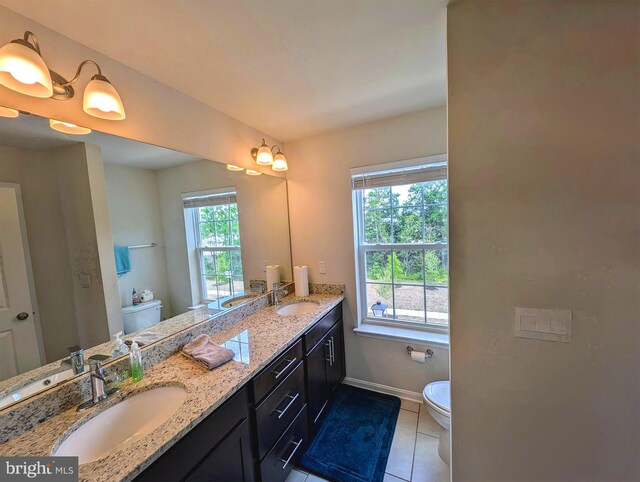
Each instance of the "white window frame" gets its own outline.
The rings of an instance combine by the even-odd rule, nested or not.
[[[446,326],[426,322],[422,323],[409,321],[375,318],[369,315],[369,308],[367,300],[366,251],[380,251],[384,250],[393,251],[409,250],[414,251],[420,250],[433,251],[450,248],[448,243],[379,244],[371,245],[359,244],[364,238],[364,220],[363,191],[353,189],[352,194],[353,206],[354,244],[356,271],[356,288],[358,312],[358,326],[365,325],[383,326],[438,333],[449,333],[450,317]],[[428,165],[447,162],[447,154],[442,154],[418,158],[351,169],[352,178],[356,176]],[[393,272],[392,268],[392,296],[395,296],[394,289]],[[423,277],[423,290],[427,285],[426,278]],[[427,310],[425,297],[425,319]]]
[[[194,249],[197,259],[197,272],[200,303],[206,304],[218,301],[222,299],[236,296],[233,280],[233,276],[231,276],[230,295],[219,296],[215,299],[206,298],[205,294],[209,292],[206,285],[206,277],[204,271],[204,257],[206,253],[221,252],[238,252],[242,261],[241,248],[241,240],[239,246],[203,247],[200,229],[200,210],[194,207],[188,207],[191,211],[194,239],[195,244]],[[183,202],[188,199],[201,196],[233,194],[237,196],[236,187],[227,187],[209,190],[186,193],[182,193]],[[216,266],[215,271],[216,280],[220,275]],[[217,288],[218,296],[220,294]]]

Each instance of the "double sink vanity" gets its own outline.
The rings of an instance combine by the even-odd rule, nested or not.
[[[128,380],[121,384],[119,393],[82,412],[76,411],[76,406],[66,407],[63,399],[57,403],[52,393],[38,395],[0,412],[0,422],[12,425],[13,434],[0,447],[0,456],[79,456],[79,480],[94,481],[262,480],[273,481],[285,479],[327,412],[333,390],[344,379],[345,371],[342,314],[342,289],[318,291],[303,299],[290,295],[278,306],[270,306],[266,296],[257,298],[222,315],[193,326],[144,349],[145,378],[136,384]],[[178,352],[184,342],[202,333],[207,333],[214,343],[233,349],[236,355],[233,361],[209,372]],[[30,414],[29,403],[39,412]],[[55,390],[65,393],[63,384]],[[43,411],[43,403],[52,405]]]

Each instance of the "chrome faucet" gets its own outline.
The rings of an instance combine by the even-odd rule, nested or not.
[[[274,306],[278,306],[282,300],[281,301],[281,297],[287,296],[288,292],[288,291],[281,288],[278,282],[273,284],[272,297],[272,305]]]
[[[106,373],[101,361],[95,360],[90,360],[90,378],[92,397],[91,399],[79,405],[77,409],[79,411],[89,408],[104,400],[111,395],[120,392],[118,388],[107,391],[106,386],[107,382]]]
[[[75,375],[82,373],[85,369],[85,364],[84,360],[83,349],[76,345],[68,348],[70,356],[69,362],[70,362],[72,370]]]

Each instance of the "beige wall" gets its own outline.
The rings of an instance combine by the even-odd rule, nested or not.
[[[115,263],[114,246],[111,227],[110,216],[107,199],[105,172],[100,147],[95,145],[85,144],[84,148],[86,155],[87,168],[94,220],[95,233],[100,264],[101,281],[109,334],[111,339],[115,333],[123,331],[123,320],[120,303]]]
[[[90,180],[96,166],[89,166],[95,162],[102,162],[100,157],[90,159],[84,144],[79,144],[48,150],[49,161],[57,164],[57,181],[63,221],[72,276],[73,297],[76,315],[76,324],[79,346],[86,348],[108,341],[110,337],[108,313],[108,301],[105,297],[105,288],[109,289],[103,275],[103,267],[99,245],[104,242],[97,236],[105,236],[100,231],[100,217],[103,213],[99,200],[96,202],[95,186]],[[84,276],[88,277],[90,284],[84,287],[82,279]],[[103,241],[110,242],[110,238]]]
[[[382,121],[333,132],[286,144],[290,169],[287,174],[289,191],[292,246],[294,264],[305,264],[309,266],[310,280],[315,282],[338,281],[346,284],[345,321],[347,376],[369,382],[420,393],[428,381],[448,378],[448,349],[434,349],[435,357],[426,365],[411,362],[406,351],[407,343],[368,338],[356,336],[352,330],[356,325],[356,300],[355,269],[350,168],[444,153],[446,149],[446,112],[444,106]],[[327,264],[327,275],[319,275],[317,263],[323,259]],[[419,344],[414,344],[414,348],[421,348]]]
[[[131,295],[133,287],[140,293],[145,289],[151,289],[154,293],[155,298],[162,301],[162,317],[172,317],[171,303],[168,291],[168,278],[166,265],[161,212],[157,180],[157,171],[113,164],[105,164],[106,186],[113,241],[117,245],[129,245],[157,243],[155,247],[130,250],[132,272],[117,278],[121,307],[132,305]]]
[[[453,479],[457,481],[501,481],[640,480],[640,233],[640,113],[640,20],[638,2],[484,2],[458,2],[448,9],[450,210],[451,344],[452,355]],[[573,341],[568,344],[514,338],[513,332],[515,306],[573,310]]]
[[[50,161],[47,151],[29,150],[0,146],[0,182],[20,183],[38,308],[36,315],[40,321],[43,337],[46,360],[50,362],[68,355],[67,347],[78,343],[75,308],[73,298],[73,281],[58,189],[56,163]]]
[[[115,272],[109,223],[104,193],[104,178],[102,174],[102,162],[98,147],[77,144],[64,147],[42,150],[20,149],[0,146],[0,181],[18,183],[21,187],[38,308],[37,315],[41,324],[47,363],[68,356],[67,347],[77,344],[85,348],[107,341],[111,330],[117,330],[122,325],[119,307],[114,311],[113,289],[115,285]],[[84,274],[89,277],[90,287],[84,287],[81,278]]]
[[[263,136],[271,146],[277,141],[240,122],[157,81],[121,64],[0,5],[0,46],[22,36],[25,30],[31,30],[38,36],[43,56],[49,67],[67,77],[71,77],[81,61],[88,58],[96,60],[101,66],[104,73],[118,90],[125,104],[127,118],[122,121],[107,121],[88,116],[82,109],[82,93],[86,84],[94,73],[89,66],[75,86],[76,94],[73,100],[62,102],[49,99],[37,99],[0,87],[0,105],[21,109],[42,116],[70,122],[97,130],[165,147],[219,161],[258,169],[249,154],[251,148],[259,145]],[[265,172],[274,172],[267,168]]]
[[[169,287],[173,308],[181,313],[194,303],[199,302],[198,293],[192,292],[191,286],[183,204],[181,194],[191,192],[234,186],[237,193],[241,244],[241,251],[246,287],[250,279],[267,279],[262,267],[266,264],[280,264],[282,279],[292,279],[291,255],[287,203],[287,188],[285,179],[269,176],[249,176],[242,172],[230,172],[222,164],[203,160],[180,165],[158,171],[158,186],[163,223],[167,266],[169,274]]]

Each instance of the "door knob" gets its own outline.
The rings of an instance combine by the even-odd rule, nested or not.
[[[19,321],[23,321],[27,319],[29,316],[30,315],[26,312],[19,312],[16,317]]]

